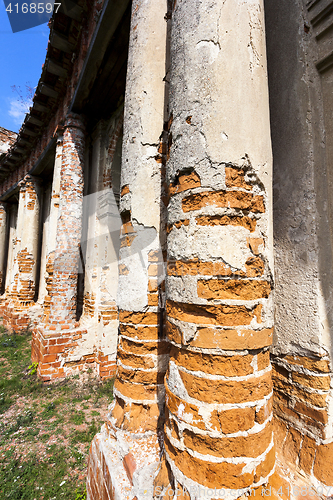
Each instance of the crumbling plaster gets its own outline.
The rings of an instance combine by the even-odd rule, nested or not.
[[[274,167],[274,229],[276,296],[275,307],[276,326],[275,331],[274,354],[296,352],[303,354],[332,354],[331,336],[332,320],[332,229],[329,200],[325,145],[326,141],[324,123],[322,91],[320,77],[315,68],[316,50],[313,40],[304,27],[308,25],[307,14],[301,1],[279,2],[278,13],[276,4],[270,0],[265,0],[266,12],[269,79]],[[286,35],[280,38],[281,28]]]

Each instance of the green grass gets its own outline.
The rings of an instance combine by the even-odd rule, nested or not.
[[[0,499],[21,500],[85,500],[85,481],[87,462],[90,444],[94,436],[99,430],[107,413],[107,408],[112,399],[113,380],[101,383],[89,375],[89,380],[84,386],[76,377],[50,385],[44,384],[37,379],[36,368],[30,361],[31,345],[31,332],[9,335],[0,325]]]
[[[70,421],[75,424],[78,425],[80,425],[84,423],[85,421],[85,416],[83,412],[84,411],[77,411],[73,413],[72,413],[70,417]]]

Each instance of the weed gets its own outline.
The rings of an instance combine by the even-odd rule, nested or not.
[[[1,346],[2,347],[6,347],[4,348],[11,347],[15,347],[16,349],[17,345],[15,339],[8,335],[4,335],[2,339]]]
[[[34,362],[30,365],[29,365],[28,369],[30,370],[30,375],[33,375],[37,373],[38,366],[38,362]]]
[[[87,499],[86,492],[85,490],[83,493],[81,493],[77,490],[75,491],[76,495],[75,500],[85,500]]]
[[[23,436],[26,440],[32,439],[40,433],[39,429],[30,428],[26,430]]]

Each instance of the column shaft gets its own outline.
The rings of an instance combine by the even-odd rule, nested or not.
[[[7,231],[7,209],[5,203],[0,202],[0,293],[3,293],[5,274],[6,263],[5,260],[6,255]]]
[[[97,209],[100,173],[99,174],[100,164],[101,142],[101,131],[99,126],[92,139],[92,147],[91,160],[89,170],[89,191],[85,199],[84,215],[87,220],[87,236],[85,256],[85,270],[84,307],[84,315],[88,318],[95,318],[98,322],[98,311],[97,300],[99,276],[99,267],[98,263],[100,250],[96,225],[97,225]]]
[[[161,327],[161,297],[163,282],[163,260],[160,242],[160,229],[163,217],[161,210],[161,186],[164,166],[162,160],[160,143],[164,127],[165,85],[166,29],[167,25],[164,17],[167,10],[167,0],[138,1],[133,6],[125,100],[120,209],[123,222],[120,255],[118,297],[120,332],[117,355],[118,367],[114,393],[116,400],[112,415],[116,428],[137,433],[156,430],[161,423],[160,415],[164,402],[163,378],[167,364],[168,343],[163,339]]]
[[[7,266],[5,284],[6,295],[9,295],[12,282],[13,278],[14,256],[14,250],[16,238],[17,217],[18,211],[18,206],[13,204],[9,206],[9,216],[8,214],[9,222],[9,232],[8,247]]]
[[[40,179],[31,176],[27,176],[22,183],[20,191],[18,213],[16,239],[14,258],[14,279],[10,294],[12,299],[18,301],[21,305],[25,306],[32,303],[35,297],[36,285],[39,228],[40,214]]]
[[[54,261],[56,245],[57,229],[57,223],[59,208],[61,177],[62,154],[63,148],[63,138],[61,134],[57,140],[53,176],[50,209],[46,229],[45,240],[45,268],[41,277],[44,281],[43,290],[45,286],[45,294],[43,302],[44,312],[44,323],[48,320],[50,310],[51,296],[54,266]]]
[[[76,319],[76,311],[77,287],[80,253],[80,242],[82,226],[83,180],[83,172],[85,141],[85,129],[81,116],[71,113],[66,120],[64,128],[61,173],[60,195],[54,263],[49,323],[55,325],[63,325],[74,326]]]
[[[268,347],[272,340],[273,311],[272,306],[272,236],[271,151],[263,8],[262,0],[245,2],[219,0],[198,2],[184,0],[175,4],[172,21],[170,93],[170,159],[167,165],[169,191],[168,222],[167,333],[172,346],[166,381],[167,415],[165,429],[166,456],[176,481],[189,491],[191,498],[198,498],[200,487],[245,491],[266,481],[274,466],[274,451],[272,437],[272,392],[271,371]]]
[[[22,303],[32,303],[35,297],[36,287],[37,264],[40,214],[40,179],[30,176],[25,177],[24,220],[22,225],[20,238],[21,242],[20,249],[17,255],[17,261],[19,272],[17,286],[17,298]]]
[[[118,333],[117,289],[118,281],[118,253],[113,243],[118,242],[121,223],[119,212],[111,186],[110,173],[106,171],[111,168],[107,161],[107,150],[106,132],[104,124],[100,122],[93,133],[89,188],[89,193],[85,198],[84,211],[87,222],[87,237],[85,255],[84,310],[84,321],[89,323],[90,341],[96,347],[97,360],[100,376],[104,378],[114,374]],[[108,173],[109,182],[105,182]]]
[[[19,269],[17,256],[21,249],[21,243],[22,233],[24,225],[25,207],[25,182],[21,180],[20,185],[20,189],[18,198],[18,203],[16,225],[15,237],[13,241],[12,269],[12,275],[9,286],[9,296],[13,297],[17,295],[17,285]]]
[[[49,224],[51,204],[51,185],[45,187],[43,194],[42,209],[41,225],[42,235],[41,254],[40,263],[40,275],[38,297],[38,303],[42,305],[47,294],[46,283],[46,276],[47,278],[46,269],[47,243],[47,239],[49,228]]]
[[[48,297],[45,298],[43,324],[36,327],[33,335],[32,348],[32,361],[38,361],[38,375],[45,380],[51,380],[79,372],[87,367],[86,363],[95,362],[87,341],[89,337],[86,328],[81,328],[77,320],[77,300],[80,254],[80,244],[82,228],[85,147],[85,127],[81,116],[71,113],[65,119],[62,147],[60,138],[57,145],[52,190],[46,264]]]

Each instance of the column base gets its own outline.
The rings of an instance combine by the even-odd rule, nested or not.
[[[33,328],[40,322],[42,315],[42,307],[34,302],[21,302],[6,298],[3,298],[0,302],[0,315],[3,319],[3,326],[11,332],[15,331],[16,332],[27,330],[29,328]]]
[[[136,438],[122,431],[116,431],[108,420],[103,426],[100,433],[96,435],[90,448],[87,481],[87,500],[147,500],[153,498],[154,482],[161,465],[160,459],[161,451],[159,440],[160,436],[154,435]]]
[[[96,358],[97,370],[99,377],[100,375],[101,380],[104,380],[109,379],[115,377],[116,373],[116,367],[117,369],[116,360],[114,359],[110,359],[110,355],[104,355],[103,351],[98,351],[96,354]]]
[[[315,500],[332,498],[333,484],[332,459],[333,455],[333,442],[323,444],[320,439],[311,438],[309,435],[301,433],[304,429],[298,429],[294,427],[288,422],[276,416],[274,422],[274,436],[277,447],[277,456],[275,472],[269,479],[267,488],[273,498],[275,494],[278,498],[293,500],[310,499]]]
[[[94,347],[87,342],[88,336],[88,330],[76,323],[74,329],[72,325],[61,325],[61,329],[53,325],[38,326],[34,329],[32,339],[32,362],[38,362],[38,376],[44,381],[50,381],[85,372],[90,369],[98,376],[103,379],[112,378],[116,372],[116,364],[115,360],[109,360],[109,356],[105,356],[101,353],[96,353]]]

